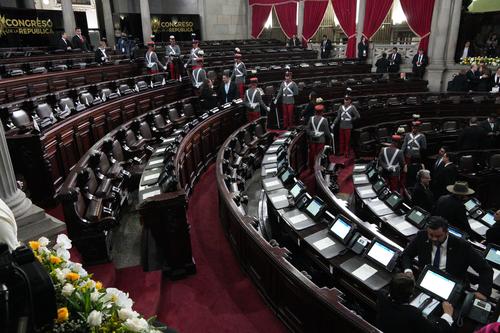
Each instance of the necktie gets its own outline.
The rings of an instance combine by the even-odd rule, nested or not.
[[[439,269],[440,263],[440,251],[441,245],[440,245],[438,246],[437,246],[434,259],[433,262],[433,267]]]
[[[436,161],[435,168],[439,167],[439,166],[441,163],[442,159],[440,158]]]

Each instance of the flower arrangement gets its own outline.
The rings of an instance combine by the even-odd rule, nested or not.
[[[500,64],[500,57],[491,58],[487,57],[468,57],[461,59],[460,65],[461,64],[465,65],[469,65],[478,64],[476,65],[483,64],[497,66]]]
[[[37,258],[48,271],[55,288],[58,310],[52,332],[109,332],[124,333],[129,332],[152,333],[161,333],[165,327],[154,327],[150,324],[154,318],[147,320],[132,309],[133,302],[127,294],[115,288],[104,288],[101,282],[93,280],[81,264],[70,261],[70,254],[68,250],[72,247],[71,241],[64,233],[57,236],[56,244],[49,249],[49,241],[46,237],[42,237],[37,241],[30,241],[29,245]]]

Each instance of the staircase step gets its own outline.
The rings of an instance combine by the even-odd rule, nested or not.
[[[159,308],[161,292],[162,275],[161,271],[144,272],[141,266],[134,266],[117,270],[116,288],[129,293],[130,298],[134,301],[133,309],[138,312],[146,318],[157,315]]]

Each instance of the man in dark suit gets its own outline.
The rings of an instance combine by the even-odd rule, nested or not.
[[[475,150],[484,148],[487,137],[487,134],[484,128],[479,125],[476,117],[472,117],[469,122],[469,126],[463,129],[463,130],[459,136],[457,142],[457,150]]]
[[[425,53],[424,55],[424,50],[421,48],[419,48],[418,52],[413,58],[412,62],[413,66],[412,71],[415,77],[418,78],[422,79],[424,75],[426,66],[427,66],[429,62],[428,57]]]
[[[86,52],[90,51],[91,47],[86,38],[82,35],[81,30],[79,27],[75,28],[75,36],[73,36],[72,41],[74,48],[81,49],[81,50]]]
[[[368,56],[369,46],[367,38],[363,36],[358,44],[358,58],[364,61],[365,60],[366,60]]]
[[[500,245],[500,209],[495,212],[494,217],[495,223],[491,228],[487,230],[486,235],[486,243],[490,244],[490,243],[498,245]]]
[[[397,48],[398,47],[394,47],[392,50],[392,52],[389,56],[388,61],[389,59],[389,73],[399,73],[400,69],[400,66],[402,62],[402,58],[400,53],[398,53]]]
[[[323,35],[323,39],[320,46],[321,48],[321,59],[330,58],[330,54],[332,49],[332,45],[331,40],[330,41],[327,37],[327,35]]]
[[[388,72],[389,62],[387,59],[387,54],[384,52],[381,57],[381,58],[378,59],[375,64],[376,68],[376,73],[386,73]]]
[[[476,90],[476,88],[479,83],[480,77],[480,75],[477,64],[473,64],[467,72],[466,75],[469,90]]]
[[[447,332],[451,332],[451,326],[453,323],[453,306],[447,302],[442,302],[443,314],[437,321],[432,321],[424,318],[418,308],[408,304],[414,292],[415,283],[414,279],[409,276],[402,273],[397,273],[393,278],[390,285],[388,294],[381,292],[378,298],[377,305],[377,327],[382,331],[386,333],[398,333],[402,332],[409,333],[419,333],[424,332],[428,333]]]
[[[287,40],[287,47],[300,47],[302,46],[299,38],[294,34],[293,34],[291,38]]]
[[[498,148],[500,145],[500,124],[497,119],[496,114],[492,113],[485,121],[481,122],[481,127],[485,130],[487,138],[487,142],[486,146],[489,148]]]
[[[494,89],[496,87],[500,88],[500,67],[498,67],[495,74],[491,76],[491,85]]]
[[[441,196],[448,193],[446,187],[455,183],[458,175],[458,171],[456,165],[452,162],[450,160],[449,154],[445,152],[442,157],[442,161],[443,165],[439,170],[433,177],[434,181],[431,187],[434,195],[434,198],[437,199]]]
[[[61,38],[59,38],[57,43],[56,46],[57,49],[62,49],[60,50],[69,51],[73,49],[72,45],[67,36],[67,34],[68,33],[64,32],[61,34]]]
[[[99,47],[96,49],[95,54],[95,62],[99,63],[100,64],[110,62],[109,57],[106,52],[106,44],[104,41],[100,41]]]
[[[410,242],[403,252],[401,258],[402,267],[405,273],[413,278],[412,263],[414,258],[418,256],[418,266],[419,270],[423,270],[426,265],[431,265],[446,272],[456,279],[466,282],[467,276],[467,270],[470,266],[479,274],[479,285],[475,295],[477,299],[486,300],[491,293],[493,275],[493,271],[484,258],[464,239],[449,235],[448,230],[448,223],[444,218],[437,216],[431,216],[427,225],[427,229],[418,232],[414,239]]]
[[[218,94],[218,98],[220,105],[230,102],[235,99],[239,98],[239,93],[235,83],[230,79],[229,73],[225,72],[222,77],[223,82],[222,83],[219,88]]]
[[[460,70],[458,74],[454,76],[452,80],[448,82],[448,91],[455,91],[464,92],[468,91],[468,86],[467,75],[466,77],[467,70],[463,69],[461,70]]]
[[[430,186],[431,177],[430,170],[422,169],[417,172],[417,177],[416,175],[417,182],[414,188],[412,195],[412,203],[415,205],[420,207],[424,209],[428,212],[432,212],[434,208],[435,203],[433,194],[430,189],[429,184]]]
[[[436,208],[434,212],[434,215],[440,216],[446,219],[448,223],[473,236],[468,220],[464,203],[469,198],[467,197],[475,193],[475,191],[469,188],[467,182],[456,181],[454,185],[449,185],[446,187],[449,194],[441,196],[436,203]]]

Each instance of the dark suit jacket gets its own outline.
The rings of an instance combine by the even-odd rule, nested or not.
[[[389,62],[387,59],[388,58],[379,58],[376,62],[375,64],[377,73],[386,73],[388,72]]]
[[[293,38],[288,39],[287,44],[287,46],[292,47],[301,47],[302,45],[299,38],[297,36],[294,40]]]
[[[229,87],[228,93],[226,94],[224,82],[221,82],[218,92],[218,98],[219,102],[221,105],[240,97],[236,85],[233,81],[231,81]]]
[[[408,304],[400,304],[395,302],[387,295],[383,292],[381,292],[378,297],[377,304],[377,327],[385,333],[399,333],[403,332],[408,333],[424,333],[451,332],[451,327],[445,320],[440,318],[436,321],[431,321],[423,317],[418,309]]]
[[[474,126],[469,126],[463,129],[463,130],[459,136],[457,142],[457,150],[469,150],[482,149],[485,145],[485,141],[487,137],[487,134],[484,128],[478,125]]]
[[[389,61],[390,65],[389,66],[389,72],[391,73],[395,73],[399,72],[401,63],[402,63],[402,58],[400,53],[396,53],[396,57],[393,61],[393,55],[391,52],[387,57]]]
[[[323,40],[322,40],[320,45],[321,49],[321,58],[329,58],[332,47],[332,45],[331,40],[327,39],[326,42]],[[323,52],[323,47],[325,48],[325,52]]]
[[[89,51],[90,49],[90,45],[89,45],[86,37],[85,36],[81,36],[83,37],[83,41],[76,35],[72,37],[72,43],[74,47],[74,48],[78,48],[82,50],[83,51]]]
[[[215,93],[213,89],[203,84],[200,88],[200,97],[202,109],[209,110],[217,106],[217,98]]]
[[[473,73],[470,69],[466,72],[466,76],[469,90],[475,90],[479,82],[480,75],[478,70],[474,72]]]
[[[448,91],[460,91],[464,92],[469,90],[469,86],[466,75],[463,75],[459,74],[454,77],[448,84]]]
[[[496,222],[491,228],[487,230],[486,235],[486,241],[488,244],[491,243],[498,245],[500,245],[500,223]]]
[[[360,41],[358,44],[358,58],[362,59],[366,59],[368,55],[368,45],[369,45],[368,43],[364,43]],[[366,55],[363,55],[363,51],[366,51]]]
[[[492,287],[493,271],[484,258],[465,240],[449,235],[448,238],[446,261],[446,272],[455,278],[462,281],[466,281],[468,266],[472,267],[479,275],[479,284],[478,291],[486,295],[490,295]],[[408,245],[403,252],[401,257],[401,261],[403,269],[411,269],[413,258],[418,257],[418,266],[421,271],[427,265],[431,265],[432,247],[432,243],[428,238],[426,229],[418,232],[416,236]]]
[[[98,47],[95,51],[95,62],[99,63],[100,64],[105,62],[106,61],[101,58],[103,58],[103,54],[99,48]],[[108,56],[107,60],[109,61],[109,56],[106,52],[107,57]]]
[[[57,49],[61,49],[66,51],[68,46],[72,48],[74,48],[73,47],[70,41],[61,37],[61,38],[58,39],[56,47]]]
[[[440,216],[446,219],[450,225],[453,225],[461,230],[466,232],[470,235],[472,235],[472,231],[469,224],[465,207],[463,202],[459,198],[452,194],[448,194],[440,197],[437,202],[435,211],[434,215]]]
[[[424,188],[424,187],[421,183],[417,183],[414,188],[412,195],[412,203],[426,210],[427,212],[432,213],[434,209],[435,203],[434,196],[430,189],[431,188]]]
[[[496,86],[496,85],[500,86],[500,77],[498,78],[499,82],[497,84],[496,80],[497,78],[495,77],[495,73],[493,73],[490,79],[491,81],[490,83],[491,87]]]
[[[455,164],[452,163],[447,166],[440,168],[437,173],[434,174],[431,188],[434,194],[435,200],[439,199],[439,197],[445,194],[449,193],[446,188],[446,186],[454,184],[458,176],[458,172],[457,168]]]
[[[420,70],[424,70],[426,66],[427,66],[429,62],[428,57],[426,54],[423,54],[422,61],[422,63],[420,67],[417,66],[417,62],[418,60],[419,54],[415,54],[412,60],[413,69],[413,73],[414,72],[420,69]]]
[[[492,129],[490,124],[487,120],[480,122],[480,125],[485,131],[487,138],[487,142],[486,147],[489,148],[496,148],[500,147],[500,136],[496,134],[500,133],[500,122],[496,122]]]

